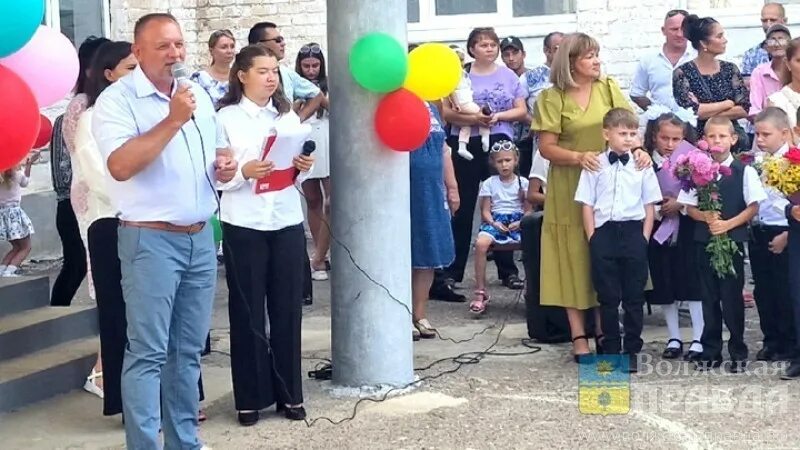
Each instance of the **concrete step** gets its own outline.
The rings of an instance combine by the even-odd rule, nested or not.
[[[0,363],[0,413],[12,411],[33,403],[82,387],[89,372],[94,365],[99,347],[99,339],[94,337],[71,341],[34,353],[6,361]]]
[[[43,307],[0,318],[0,362],[53,347],[73,340],[96,336],[98,331],[97,307],[92,305],[65,307]]]
[[[50,292],[49,279],[46,277],[20,277],[16,278],[0,278],[0,317],[2,317],[37,308],[43,307],[49,305]]]

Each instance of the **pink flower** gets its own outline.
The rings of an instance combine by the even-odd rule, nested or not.
[[[709,152],[713,154],[718,153],[723,153],[724,151],[724,149],[718,146],[714,146],[709,149]]]
[[[722,165],[719,168],[719,172],[724,176],[730,176],[732,173],[731,169],[729,167]]]
[[[668,159],[664,161],[661,168],[662,170],[666,170],[669,171],[671,166],[670,163],[670,161]]]
[[[708,151],[709,147],[709,144],[704,140],[699,140],[697,144],[697,148],[704,151]]]
[[[713,192],[710,194],[710,198],[715,201],[718,201],[719,199],[719,194],[717,192]]]

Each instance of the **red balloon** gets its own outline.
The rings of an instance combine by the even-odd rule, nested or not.
[[[425,103],[421,99],[411,92],[401,88],[387,95],[379,102],[375,116],[375,128],[378,136],[383,143],[393,150],[407,152],[413,151],[421,147],[425,142],[430,133],[431,122],[430,113]]]
[[[50,142],[53,132],[53,126],[49,118],[43,115],[40,115],[40,126],[39,130],[38,135],[34,143],[33,148],[37,149],[46,146]]]
[[[14,167],[27,156],[28,152],[32,149],[38,135],[41,120],[37,101],[28,85],[17,75],[12,71],[0,64],[0,171]]]

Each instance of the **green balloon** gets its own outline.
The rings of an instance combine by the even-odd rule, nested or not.
[[[213,230],[214,241],[217,246],[221,242],[223,237],[221,225],[219,220],[216,215],[211,217],[210,222]]]
[[[403,86],[408,70],[408,64],[407,53],[400,43],[393,37],[384,33],[370,33],[358,39],[351,49],[349,57],[349,65],[351,73],[358,84],[369,91],[381,93],[389,93]]]
[[[0,57],[8,56],[20,49],[32,38],[42,22],[44,14],[44,0],[0,0]]]

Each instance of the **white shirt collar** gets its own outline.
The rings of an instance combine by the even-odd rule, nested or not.
[[[731,167],[730,166],[734,160],[734,158],[732,154],[728,154],[730,155],[722,162],[722,165],[729,167]]]
[[[169,98],[158,90],[153,83],[142,70],[141,65],[138,65],[131,74],[135,88],[137,97],[142,98],[152,95],[158,95]],[[177,83],[173,82],[170,94],[170,97],[177,90]]]
[[[242,100],[240,101],[239,106],[249,115],[254,118],[258,117],[258,115],[264,111],[268,111],[274,113],[274,115],[278,115],[278,110],[274,106],[270,99],[266,106],[262,107],[258,105],[251,100],[245,96],[242,96]]]
[[[788,152],[789,148],[789,147],[788,143],[786,143],[773,154],[773,156],[783,156]]]
[[[686,48],[683,54],[679,59],[676,65],[680,65],[682,61],[688,60],[686,58],[693,59],[694,57],[694,50],[688,42]],[[662,44],[659,51],[659,55],[665,59],[668,63],[670,61],[666,54],[664,50],[666,44]]]
[[[655,149],[652,153],[652,157],[653,163],[657,164],[658,166],[662,166],[664,162],[668,159],[663,156],[656,150]]]

